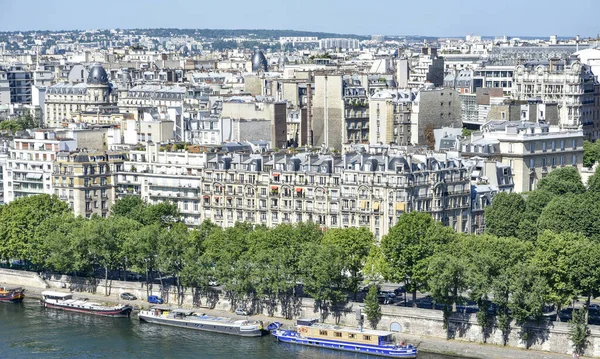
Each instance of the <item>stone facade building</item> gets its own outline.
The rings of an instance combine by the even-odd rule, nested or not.
[[[230,154],[174,152],[159,152],[157,146],[149,146],[145,151],[132,151],[121,172],[117,174],[117,196],[138,195],[152,203],[168,200],[177,204],[186,224],[194,226],[208,219],[223,227],[232,227],[236,221],[245,221],[273,226],[278,224],[312,221],[326,228],[368,227],[379,240],[395,224],[402,212],[421,211],[431,213],[435,219],[459,231],[470,231],[470,181],[468,170],[460,161],[440,155],[425,154],[419,155],[348,153],[342,156],[326,154],[272,154],[258,155],[239,153]]]
[[[122,171],[125,154],[118,152],[88,152],[79,151],[75,152],[59,152],[56,156],[52,178],[54,193],[62,200],[68,203],[75,215],[89,218],[94,214],[103,217],[107,217],[115,198],[114,187],[114,178],[113,174]]]
[[[89,72],[86,83],[68,84],[70,83],[60,83],[49,87],[46,92],[45,105],[45,118],[44,122],[46,127],[58,127],[65,126],[69,123],[74,122],[79,113],[91,110],[100,111],[103,107],[116,105],[117,99],[117,94],[113,91],[109,81],[107,73],[101,65],[93,65]]]

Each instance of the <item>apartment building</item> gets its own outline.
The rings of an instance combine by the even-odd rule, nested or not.
[[[116,103],[116,92],[113,92],[109,82],[107,73],[101,65],[95,65],[90,68],[86,83],[79,83],[75,84],[67,83],[60,83],[49,87],[46,92],[45,105],[45,125],[48,127],[57,127],[66,126],[72,122],[76,122],[80,112],[84,112],[93,108],[95,112],[102,112],[102,108],[108,106],[114,106]]]
[[[381,90],[370,97],[369,116],[369,143],[373,145],[378,144],[407,146],[410,142],[411,136],[411,119],[412,101],[414,96],[410,90]]]
[[[177,204],[186,224],[194,226],[208,219],[223,227],[232,227],[236,221],[245,221],[273,226],[278,224],[312,221],[326,228],[367,227],[380,239],[395,224],[402,213],[412,211],[424,211],[432,214],[437,220],[460,231],[470,231],[470,178],[467,170],[460,161],[441,155],[424,154],[419,155],[348,153],[342,156],[327,154],[267,154],[233,153],[228,155],[216,153],[160,152],[158,146],[148,146],[145,151],[132,151],[117,179],[117,196],[138,195],[152,203],[168,200]]]
[[[72,151],[76,149],[77,145],[77,141],[72,139],[59,139],[54,132],[36,131],[31,138],[24,138],[14,139],[13,143],[8,149],[8,155],[6,159],[6,166],[3,167],[4,189],[4,202],[8,203],[20,197],[42,194],[53,194],[52,183],[53,163],[56,159],[56,154],[60,151]]]
[[[514,188],[516,192],[526,192],[536,189],[537,182],[556,167],[573,166],[581,170],[583,162],[583,144],[584,138],[582,130],[570,130],[544,124],[528,122],[490,121],[482,127],[482,131],[473,134],[461,144],[462,156],[467,157],[479,157],[497,160],[510,167],[513,174]]]
[[[539,99],[544,103],[556,104],[560,106],[559,111],[560,125],[565,128],[576,129],[580,126],[583,126],[584,135],[590,139],[597,139],[600,135],[596,129],[599,120],[597,101],[600,89],[597,85],[597,81],[589,66],[581,63],[577,58],[561,59],[552,59],[542,62],[527,62],[516,67],[513,85],[513,98],[518,100]]]
[[[83,216],[88,218],[95,214],[102,217],[107,217],[115,198],[114,174],[123,171],[123,164],[126,154],[119,152],[112,152],[108,151],[94,152],[79,151],[71,152],[57,152],[53,168],[52,179],[54,194],[69,205],[75,215]]]

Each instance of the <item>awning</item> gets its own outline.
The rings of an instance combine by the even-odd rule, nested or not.
[[[271,190],[276,191],[280,188],[277,186],[271,186]]]
[[[40,173],[29,173],[26,175],[26,179],[42,179],[43,175]]]
[[[274,178],[275,177],[279,177],[281,175],[278,173],[273,173]]]
[[[218,196],[214,196],[214,199],[217,200],[220,198]]]
[[[380,206],[380,202],[377,201],[373,203],[373,210],[378,211],[379,211]]]
[[[480,171],[476,171],[478,170],[474,171],[471,174],[471,178],[478,178],[480,175]]]
[[[206,195],[202,197],[205,199],[209,199],[211,197]]]
[[[296,188],[296,192],[302,192],[303,190],[303,188]]]
[[[405,203],[401,202],[402,203],[396,203],[396,210],[399,211],[404,211],[405,209]]]

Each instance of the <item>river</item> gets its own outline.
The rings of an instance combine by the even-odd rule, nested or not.
[[[40,307],[37,301],[29,299],[20,304],[0,303],[0,357],[9,359],[32,358],[62,358],[92,359],[109,358],[155,358],[159,359],[200,358],[232,359],[243,358],[284,358],[329,359],[338,358],[373,359],[377,357],[351,353],[347,353],[275,342],[271,337],[247,338],[168,327],[139,322],[135,314],[129,319],[106,318],[83,314],[64,312]],[[421,359],[448,359],[457,357],[425,353],[421,353],[417,356]]]

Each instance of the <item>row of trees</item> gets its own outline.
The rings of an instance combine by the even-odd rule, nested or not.
[[[287,316],[292,316],[297,299],[297,284],[302,283],[304,292],[314,298],[322,314],[342,309],[349,296],[355,296],[363,282],[376,283],[384,281],[403,283],[415,302],[417,291],[429,292],[448,318],[456,306],[470,298],[480,307],[477,317],[486,337],[495,323],[507,337],[513,319],[519,323],[542,318],[544,305],[553,304],[559,310],[576,298],[585,298],[588,305],[600,285],[600,240],[595,219],[600,213],[600,178],[595,174],[585,188],[575,168],[562,168],[554,171],[538,183],[538,189],[525,195],[500,193],[486,210],[486,235],[459,234],[435,221],[427,213],[405,213],[376,246],[372,233],[366,228],[329,229],[325,232],[311,222],[267,228],[257,224],[241,223],[224,230],[207,221],[190,231],[180,221],[176,207],[169,203],[149,205],[135,197],[127,197],[114,204],[111,217],[86,219],[73,216],[65,204],[55,197],[41,196],[22,198],[0,208],[0,257],[25,259],[39,267],[57,271],[88,273],[102,267],[107,277],[110,269],[137,270],[150,276],[154,271],[173,277],[179,291],[186,287],[207,290],[210,280],[218,280],[234,305],[281,304]],[[369,321],[375,326],[381,313],[376,307],[368,311]]]

